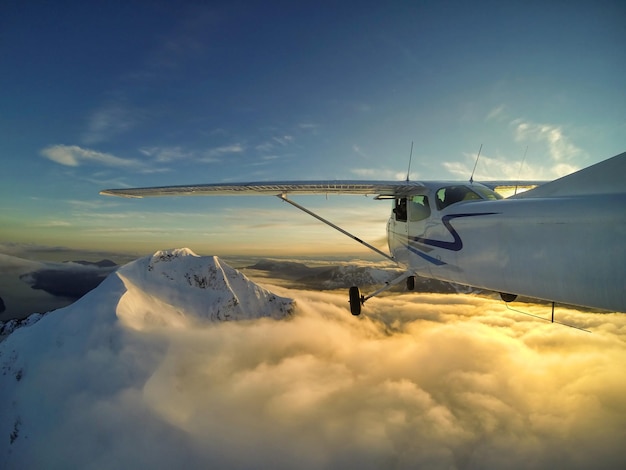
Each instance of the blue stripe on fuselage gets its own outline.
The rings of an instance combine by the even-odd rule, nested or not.
[[[488,213],[454,214],[442,216],[442,224],[446,227],[453,238],[452,242],[431,239],[420,237],[409,237],[409,244],[407,244],[407,249],[427,261],[437,266],[446,265],[447,263],[438,259],[428,255],[415,246],[411,246],[411,241],[452,251],[460,251],[463,247],[463,243],[461,238],[457,231],[451,225],[450,220],[457,218],[499,214],[495,212],[490,212]]]
[[[450,220],[457,218],[490,215],[499,214],[495,212],[488,213],[453,214],[444,216],[441,219],[444,226],[446,227],[453,238],[452,242],[430,239],[419,237],[411,237],[410,241],[418,242],[423,244],[454,251],[460,251],[463,247],[463,243],[461,238],[457,232],[450,223]]]

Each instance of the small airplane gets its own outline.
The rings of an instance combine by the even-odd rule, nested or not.
[[[522,296],[567,304],[626,313],[626,152],[548,183],[524,182],[534,188],[505,199],[493,189],[516,186],[515,182],[488,182],[414,181],[361,181],[352,180],[260,182],[225,184],[210,184],[102,190],[100,194],[133,198],[160,196],[273,195],[312,216],[397,264],[404,270],[403,274],[367,296],[362,296],[357,285],[349,289],[350,310],[353,315],[360,315],[363,303],[400,282],[406,282],[408,290],[413,290],[416,275],[498,292],[506,303]],[[390,199],[393,211],[387,223],[389,254],[366,242],[289,198],[290,194],[327,194],[371,195],[378,199]]]

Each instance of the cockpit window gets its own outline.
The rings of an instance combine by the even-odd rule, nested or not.
[[[492,200],[496,200],[503,199],[503,196],[490,189],[486,187],[480,186],[474,186],[473,185],[472,190],[478,193],[483,199]]]
[[[482,199],[482,197],[467,186],[449,186],[438,190],[436,194],[436,201],[437,209],[441,210],[453,204],[463,201]]]
[[[409,213],[409,221],[420,221],[425,219],[430,216],[431,212],[427,196],[423,195],[417,195],[410,198],[408,214]]]

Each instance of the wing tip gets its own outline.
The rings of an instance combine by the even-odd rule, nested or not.
[[[124,190],[108,189],[104,190],[101,190],[98,194],[106,196],[111,196],[127,198],[136,198],[138,199],[144,197],[142,196],[129,194],[124,192]]]

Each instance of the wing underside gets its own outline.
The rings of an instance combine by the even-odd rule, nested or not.
[[[418,182],[410,182],[335,180],[331,181],[299,181],[220,184],[210,184],[133,188],[103,190],[99,194],[131,198],[155,197],[160,196],[208,196],[261,195],[302,194],[337,194],[374,195],[386,197],[405,196],[418,193],[424,190],[425,186]]]

